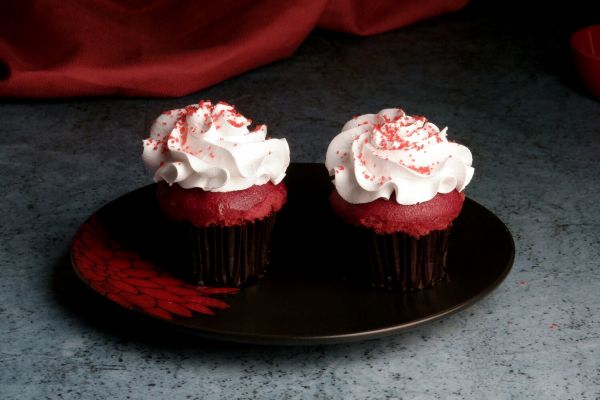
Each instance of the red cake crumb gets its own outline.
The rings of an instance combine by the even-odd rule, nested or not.
[[[380,234],[385,234],[401,232],[416,238],[423,236],[434,230],[442,230],[447,228],[460,213],[465,197],[464,193],[455,190],[446,194],[438,194],[429,201],[413,205],[401,205],[397,204],[393,195],[390,200],[378,199],[372,202],[363,204],[351,204],[344,200],[334,189],[330,197],[330,202],[335,211],[347,222],[354,225],[371,229]]]
[[[189,221],[197,227],[204,227],[212,225],[227,226],[234,226],[264,218],[277,211],[283,206],[287,198],[287,188],[283,182],[276,185],[269,182],[263,185],[250,187],[244,190],[228,192],[210,192],[197,188],[185,189],[176,184],[170,186],[163,182],[158,185],[157,195],[160,206],[168,217],[176,221]]]

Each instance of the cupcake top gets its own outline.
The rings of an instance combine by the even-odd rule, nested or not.
[[[142,157],[155,182],[164,181],[170,185],[176,183],[184,189],[197,188],[213,192],[226,192],[242,190],[269,182],[277,184],[282,181],[290,161],[289,147],[285,139],[266,139],[267,125],[258,125],[250,130],[251,121],[236,111],[235,107],[224,102],[214,104],[210,101],[201,101],[183,108],[167,111],[161,114],[151,127],[150,138],[143,141],[144,148]]]
[[[346,123],[339,134],[333,139],[328,148],[326,156],[326,166],[329,172],[334,178],[334,184],[339,195],[347,202],[353,204],[362,204],[371,202],[377,199],[390,199],[394,193],[395,202],[402,205],[412,205],[431,200],[439,193],[443,194],[456,190],[461,192],[471,180],[474,172],[471,153],[467,147],[447,140],[446,134],[447,128],[441,130],[422,116],[410,116],[400,109],[385,109],[376,114],[367,114],[356,117]]]

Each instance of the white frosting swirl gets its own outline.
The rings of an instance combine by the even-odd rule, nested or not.
[[[170,185],[176,183],[185,188],[200,188],[207,191],[222,192],[241,190],[270,182],[277,184],[282,181],[290,161],[289,147],[285,139],[266,139],[266,125],[258,125],[252,130],[247,129],[252,121],[239,114],[232,105],[222,102],[213,105],[210,101],[201,101],[183,108],[164,112],[154,123],[151,128],[150,138],[143,141],[144,149],[142,156],[146,166],[153,174],[154,182],[165,181]]]
[[[445,128],[440,132],[439,128],[423,117],[406,115],[402,109],[385,109],[376,114],[368,114],[356,117],[345,124],[341,133],[336,136],[329,145],[326,156],[326,166],[329,172],[334,178],[334,184],[341,197],[349,203],[356,204],[368,203],[379,198],[389,199],[394,192],[397,204],[410,205],[428,201],[438,193],[448,193],[454,190],[462,191],[471,180],[474,172],[471,153],[468,148],[456,143],[448,142]]]

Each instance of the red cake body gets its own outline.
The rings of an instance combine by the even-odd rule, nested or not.
[[[363,204],[351,204],[344,200],[334,189],[330,197],[330,202],[335,211],[347,222],[354,225],[371,229],[379,234],[385,234],[401,232],[416,238],[426,235],[432,231],[446,229],[460,213],[465,197],[464,193],[455,190],[446,194],[438,194],[431,200],[413,205],[403,205],[397,204],[393,196],[390,200],[378,199],[372,202]]]
[[[226,192],[210,192],[197,188],[185,189],[176,184],[170,186],[163,182],[158,185],[157,194],[160,206],[168,217],[176,221],[188,221],[197,227],[204,227],[216,225],[221,226],[234,226],[257,220],[262,219],[281,209],[287,198],[287,188],[283,182],[275,185],[270,182],[259,186],[252,186],[245,190]]]

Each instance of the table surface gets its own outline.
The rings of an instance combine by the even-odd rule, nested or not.
[[[0,399],[42,398],[185,399],[222,398],[384,398],[597,399],[600,394],[600,208],[600,103],[583,92],[569,64],[568,33],[576,26],[554,18],[511,17],[475,7],[367,39],[322,31],[314,32],[293,56],[186,97],[174,99],[132,99],[104,98],[51,101],[1,101],[0,106],[0,184],[4,189],[0,229]],[[69,270],[68,247],[77,227],[101,205],[150,181],[140,159],[141,143],[155,117],[162,111],[207,98],[232,102],[245,114],[268,124],[271,136],[288,138],[294,162],[323,162],[327,144],[350,116],[397,105],[449,128],[450,137],[471,147],[476,173],[467,194],[497,214],[512,231],[517,246],[513,271],[495,292],[471,308],[434,323],[394,336],[360,343],[312,347],[268,347],[230,344],[201,340],[133,324],[86,295]]]

